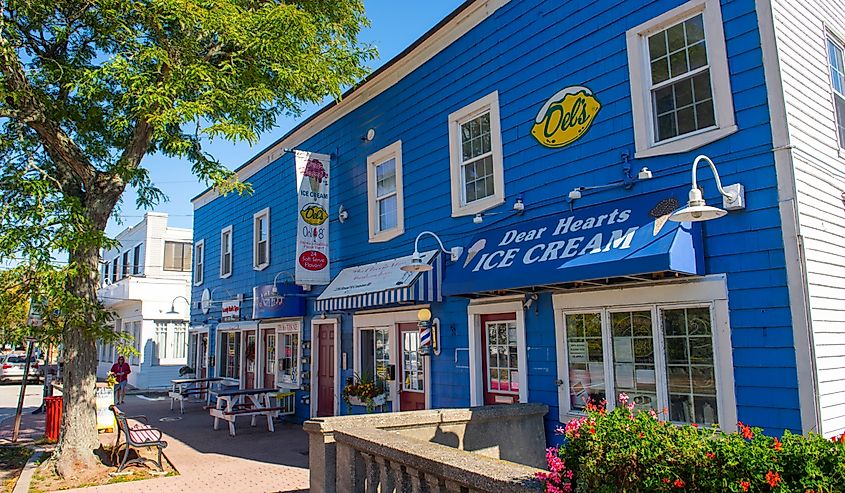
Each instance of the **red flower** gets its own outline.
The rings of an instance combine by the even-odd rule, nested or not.
[[[663,478],[662,480],[664,484],[669,484],[671,482],[669,478]]]
[[[595,427],[591,427],[590,426],[589,431],[591,434],[595,434],[596,430]]]
[[[716,454],[711,452],[706,452],[706,456],[711,460],[716,458]]]
[[[777,487],[777,486],[782,480],[778,473],[770,470],[767,473],[765,478],[768,484],[773,488]]]
[[[692,423],[691,426],[695,428],[698,428],[699,426],[698,424],[694,423]]]
[[[749,481],[741,480],[739,483],[743,491],[748,491],[750,487],[750,483]]]
[[[750,427],[746,426],[742,422],[738,422],[737,424],[743,437],[744,438],[749,440],[753,439],[753,433]]]
[[[644,438],[644,435],[641,431],[638,435],[638,438]]]
[[[684,481],[680,479],[676,479],[673,484],[677,488],[684,488],[685,484],[685,482]]]
[[[778,452],[782,451],[782,444],[777,437],[775,437],[773,446],[774,450]]]

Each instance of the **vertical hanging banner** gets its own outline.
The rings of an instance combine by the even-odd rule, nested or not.
[[[295,154],[295,162],[297,182],[298,201],[295,280],[297,284],[310,284],[321,285],[330,283],[329,238],[330,160],[329,155],[306,152],[297,150]]]

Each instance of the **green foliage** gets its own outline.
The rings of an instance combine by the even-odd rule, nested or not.
[[[571,421],[558,431],[565,436],[565,443],[558,449],[552,448],[547,455],[550,472],[541,475],[549,493],[572,492],[762,492],[809,492],[824,493],[845,491],[845,436],[831,440],[814,433],[804,436],[787,433],[780,439],[764,435],[761,429],[748,427],[740,422],[738,432],[724,433],[714,427],[704,428],[693,425],[678,426],[660,419],[658,413],[635,413],[627,405],[627,397],[622,393],[622,403],[609,413],[599,406],[590,406],[585,416]]]

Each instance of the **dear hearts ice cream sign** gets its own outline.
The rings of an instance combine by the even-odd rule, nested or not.
[[[330,194],[330,156],[302,151],[295,151],[295,160],[298,202],[297,215],[296,258],[295,279],[298,284],[328,284],[330,280],[329,239],[329,228],[328,213]]]
[[[460,260],[447,266],[444,294],[463,294],[622,276],[631,276],[668,271],[695,274],[701,271],[700,227],[697,223],[691,224],[668,221],[669,215],[681,205],[673,195],[654,194],[547,216],[480,233],[467,244]]]

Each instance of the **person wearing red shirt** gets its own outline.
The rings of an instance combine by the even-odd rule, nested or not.
[[[121,404],[125,402],[126,390],[128,376],[131,371],[130,365],[125,362],[125,358],[123,356],[119,356],[117,361],[111,368],[111,372],[115,375],[117,382],[115,389],[115,400],[117,404]]]

